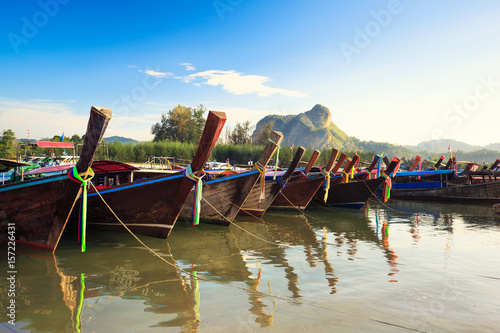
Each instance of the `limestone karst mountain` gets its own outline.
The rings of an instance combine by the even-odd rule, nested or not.
[[[331,147],[335,147],[346,150],[353,150],[357,149],[357,145],[354,139],[350,137],[336,126],[332,121],[332,116],[330,111],[327,107],[317,104],[311,110],[295,115],[279,116],[281,115],[269,115],[259,121],[253,134],[254,142],[266,124],[270,122],[274,122],[274,130],[280,131],[285,135],[281,145],[285,146],[298,145],[310,148],[319,149],[325,149]]]

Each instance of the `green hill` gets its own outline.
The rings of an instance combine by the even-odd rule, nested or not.
[[[331,112],[327,107],[317,104],[311,110],[303,112],[297,115],[268,115],[259,121],[253,134],[254,141],[258,138],[259,134],[269,122],[274,122],[274,130],[280,131],[285,135],[281,146],[302,146],[306,148],[324,150],[330,148],[336,148],[342,151],[372,152],[390,157],[394,156],[405,157],[410,160],[418,154],[425,159],[436,159],[441,155],[449,156],[448,148],[450,144],[453,152],[458,149],[458,159],[464,161],[473,161],[481,163],[484,159],[487,163],[491,163],[500,157],[500,143],[492,144],[485,147],[471,145],[454,140],[443,139],[423,142],[415,146],[403,146],[391,144],[386,142],[362,141],[354,137],[349,136],[333,123]]]

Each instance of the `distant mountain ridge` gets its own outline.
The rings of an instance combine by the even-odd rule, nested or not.
[[[448,154],[449,145],[454,153],[458,149],[459,159],[480,162],[484,160],[489,163],[500,157],[500,143],[495,143],[484,146],[470,145],[459,141],[446,139],[427,141],[414,146],[404,146],[396,145],[385,142],[362,141],[354,137],[349,136],[333,123],[330,111],[327,107],[317,104],[311,110],[303,112],[297,115],[268,115],[258,122],[252,136],[254,140],[258,138],[259,134],[269,122],[274,122],[273,129],[282,132],[284,136],[281,146],[302,146],[306,148],[323,150],[330,148],[335,148],[345,151],[356,151],[373,152],[387,156],[395,156],[411,158],[418,154],[425,159],[433,155]]]
[[[139,141],[130,138],[126,138],[121,136],[111,136],[111,137],[104,138],[104,139],[107,143],[118,142],[126,144],[124,143],[130,143],[135,144],[139,142]]]
[[[453,152],[457,149],[467,153],[485,149],[486,150],[500,151],[500,143],[494,143],[483,146],[475,145],[471,145],[460,141],[449,139],[442,139],[438,140],[431,140],[422,142],[417,145],[413,146],[409,145],[405,145],[405,147],[415,151],[423,151],[423,150],[437,153],[447,151],[449,146]]]

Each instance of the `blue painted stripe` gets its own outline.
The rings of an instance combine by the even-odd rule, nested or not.
[[[128,190],[132,188],[150,185],[151,184],[170,180],[185,177],[184,174],[180,174],[174,176],[155,179],[146,180],[145,182],[137,183],[131,183],[125,186],[108,189],[103,189],[98,192],[102,194],[104,194],[102,195],[117,191]],[[98,194],[96,193],[90,193],[89,192],[88,197],[95,196]]]
[[[245,172],[237,175],[225,177],[213,180],[207,181],[206,184],[212,184],[216,183],[230,180],[247,176],[252,174],[259,173],[258,171],[252,171],[248,172]]]
[[[48,179],[41,179],[36,181],[32,181],[25,183],[21,183],[17,185],[7,186],[9,187],[4,188],[0,188],[0,192],[3,192],[27,187],[39,185],[41,184],[53,182],[61,180],[68,179],[67,175],[62,176]]]
[[[401,183],[393,183],[392,186],[393,189],[409,189],[430,188],[437,188],[446,187],[446,182],[442,182],[436,181],[438,182],[421,182]]]

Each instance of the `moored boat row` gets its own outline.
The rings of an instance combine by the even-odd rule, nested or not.
[[[333,148],[328,163],[322,167],[314,167],[320,153],[315,151],[305,168],[297,168],[306,150],[300,146],[287,169],[281,170],[267,166],[283,138],[282,133],[274,131],[257,163],[247,169],[203,170],[226,121],[225,113],[210,111],[196,154],[190,164],[185,168],[159,172],[145,171],[124,163],[113,161],[92,161],[111,117],[111,109],[92,107],[83,149],[76,164],[52,166],[30,171],[26,175],[53,174],[0,186],[0,239],[54,251],[68,221],[73,227],[79,223],[78,202],[88,206],[86,217],[89,223],[101,227],[122,229],[124,224],[133,232],[166,239],[179,218],[190,219],[196,224],[200,221],[227,225],[233,222],[238,214],[262,217],[269,208],[285,208],[303,210],[309,205],[360,208],[380,191],[385,202],[391,196],[395,198],[499,203],[500,199],[500,173],[497,169],[499,160],[491,168],[473,171],[471,166],[458,173],[456,160],[452,159],[442,168],[443,157],[434,165],[433,170],[416,170],[417,158],[408,172],[399,172],[401,160],[396,157],[391,161],[384,156],[385,169],[381,168],[381,156],[375,156],[367,168],[359,167],[360,157],[356,154],[351,158]],[[90,193],[84,194],[88,185]]]

